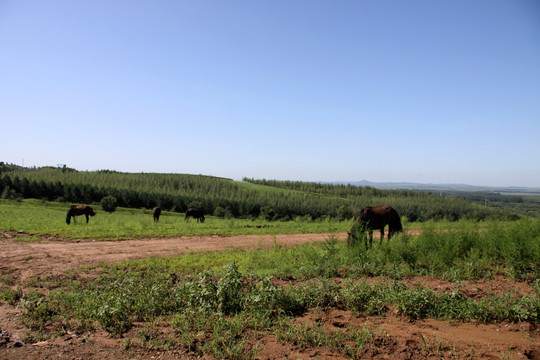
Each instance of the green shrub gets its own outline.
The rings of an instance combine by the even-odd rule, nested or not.
[[[259,218],[265,220],[273,220],[275,215],[275,212],[273,208],[269,206],[262,206],[260,209]]]
[[[108,212],[111,213],[115,211],[117,206],[117,201],[116,197],[112,196],[106,196],[102,198],[100,203],[103,210]]]
[[[243,308],[244,304],[244,289],[246,286],[243,282],[241,275],[236,264],[233,263],[226,266],[226,272],[217,283],[216,298],[218,310],[223,314],[232,314],[240,312]]]

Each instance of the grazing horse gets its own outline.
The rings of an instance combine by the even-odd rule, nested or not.
[[[196,221],[199,222],[199,220],[202,224],[205,220],[205,217],[203,212],[197,209],[193,208],[188,208],[186,212],[185,220],[188,221],[190,216],[198,220]]]
[[[71,221],[71,217],[73,217],[74,222],[75,221],[75,217],[81,215],[85,215],[86,217],[86,223],[90,222],[89,221],[89,216],[95,216],[96,212],[92,209],[92,207],[85,205],[71,205],[67,213],[66,219],[66,223],[69,225]]]
[[[366,247],[368,246],[365,232],[367,232],[369,236],[369,247],[372,247],[373,231],[379,229],[381,234],[380,243],[381,245],[384,238],[384,229],[387,224],[389,226],[388,239],[390,239],[394,234],[403,230],[400,217],[396,210],[387,205],[374,207],[366,207],[361,210],[357,218],[355,223],[348,234],[348,243],[351,244],[358,240],[358,232],[363,233],[364,240]]]
[[[159,220],[161,213],[161,207],[159,206],[155,206],[152,211],[153,212],[153,216],[154,222],[159,222]]]

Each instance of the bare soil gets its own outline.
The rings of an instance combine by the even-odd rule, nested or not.
[[[430,319],[414,321],[398,316],[395,311],[389,311],[383,316],[366,316],[336,309],[315,310],[295,320],[300,323],[323,325],[326,330],[337,331],[348,328],[361,329],[366,327],[378,334],[372,346],[367,347],[359,354],[361,358],[391,359],[540,359],[540,330],[536,324],[525,323],[515,324],[509,323],[491,324],[452,322]],[[13,287],[24,286],[25,281],[40,276],[62,273],[67,270],[100,263],[115,263],[130,259],[168,256],[200,251],[221,251],[229,248],[256,249],[272,248],[276,243],[280,246],[295,246],[302,243],[324,241],[329,234],[267,235],[252,235],[225,237],[213,236],[143,239],[113,242],[106,242],[91,240],[68,240],[49,237],[42,237],[39,242],[24,242],[12,240],[26,235],[0,233],[0,275],[15,280]],[[152,349],[147,346],[126,346],[126,338],[117,338],[98,331],[87,334],[69,334],[44,341],[35,341],[30,331],[21,323],[22,309],[4,304],[0,308],[0,360],[9,359],[193,359],[201,357],[183,350],[168,351]],[[278,341],[272,333],[259,339],[257,359],[347,359],[344,355],[325,348],[313,348]],[[517,296],[534,293],[533,285],[516,281],[501,276],[494,279],[486,279],[460,284],[461,289],[472,298],[493,295],[513,294]],[[403,280],[410,284],[451,292],[457,285],[427,276]],[[171,330],[170,325],[164,324],[155,330],[165,336]],[[136,325],[131,331],[133,335],[139,330]],[[383,277],[367,281],[386,281]],[[345,238],[346,234],[338,234],[338,238]]]

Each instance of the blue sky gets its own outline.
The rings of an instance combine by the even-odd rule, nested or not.
[[[120,1],[0,0],[0,161],[35,166],[64,164],[80,170],[109,169],[132,172],[169,172],[213,175],[239,179],[246,177],[311,181],[354,181],[444,183],[463,183],[475,185],[540,187],[540,4],[537,0],[371,1],[264,1]]]

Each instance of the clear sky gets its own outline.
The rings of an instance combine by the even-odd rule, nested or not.
[[[161,0],[149,1],[127,0],[0,0],[0,161],[29,166],[65,165],[81,170],[111,169],[121,171],[205,174],[239,179],[245,177],[310,181],[352,181],[444,183],[462,183],[474,185],[540,187],[540,2],[536,0],[454,0],[450,1],[350,0],[241,0]]]

